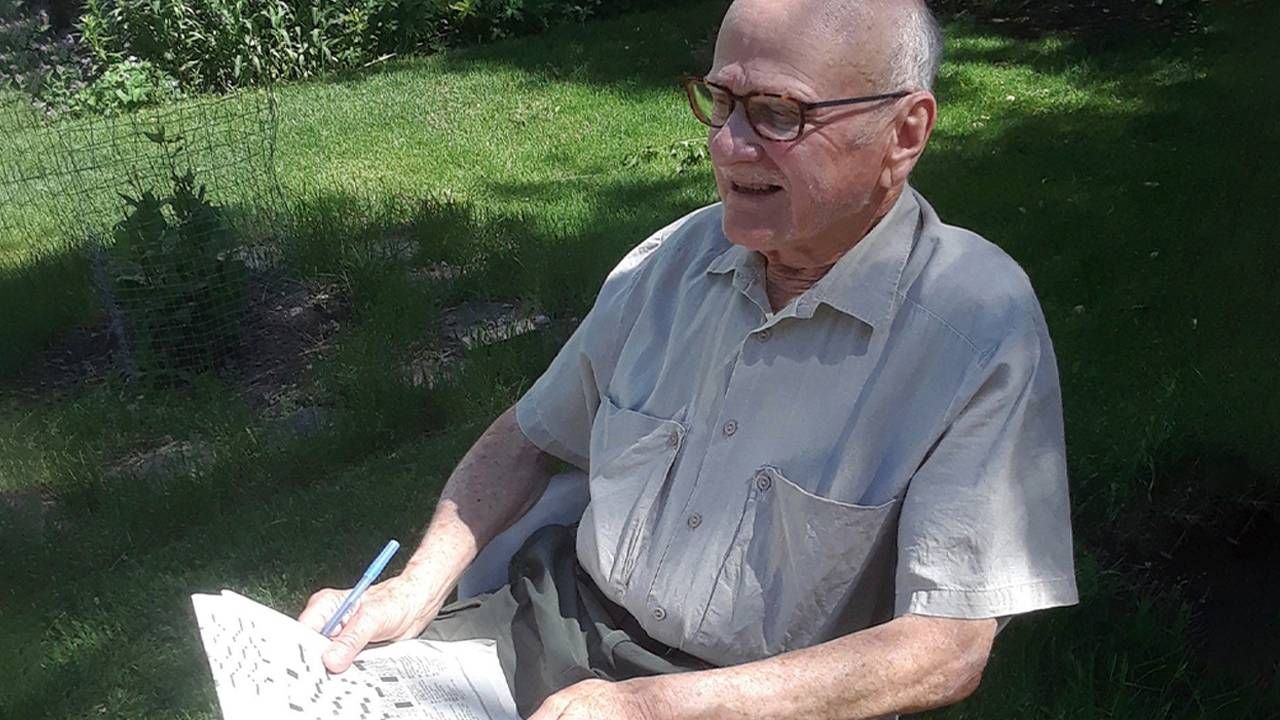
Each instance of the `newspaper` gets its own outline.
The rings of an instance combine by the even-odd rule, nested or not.
[[[192,600],[224,720],[253,720],[281,718],[347,720],[515,720],[519,717],[492,641],[444,642],[409,640],[362,651],[348,671],[337,675],[327,672],[320,659],[329,642],[318,633],[290,618],[225,589],[220,595],[192,595]]]

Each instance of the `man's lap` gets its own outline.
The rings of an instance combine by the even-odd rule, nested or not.
[[[496,639],[498,654],[521,715],[530,715],[550,694],[583,680],[596,678],[617,681],[635,677],[710,668],[706,662],[652,640],[624,610],[605,598],[576,560],[574,527],[550,526],[536,532],[512,559],[508,584],[497,591],[448,605],[421,636],[427,640]]]

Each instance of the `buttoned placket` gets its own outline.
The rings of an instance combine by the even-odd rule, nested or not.
[[[771,467],[762,467],[751,474],[746,481],[746,498],[743,513],[749,515],[754,512],[754,507],[762,497],[772,490],[774,471]],[[695,611],[696,622],[693,637],[694,642],[705,648],[714,645],[715,641],[703,627],[713,600],[713,593],[708,592],[702,596],[704,604]],[[725,555],[725,565],[741,565],[741,558],[745,545],[751,540],[749,532],[745,537],[739,537],[735,534],[730,536]]]
[[[871,331],[886,319],[911,246],[910,236],[893,243],[867,235],[859,251],[842,258],[844,272],[824,279],[778,312],[774,313],[766,292],[764,258],[739,246],[730,246],[712,261],[705,274],[721,283],[712,293],[719,301],[727,295],[735,300],[723,306],[733,324],[714,351],[721,356],[705,370],[711,373],[698,388],[703,412],[687,430],[664,503],[649,540],[653,551],[626,590],[626,606],[642,619],[654,638],[674,647],[693,651],[710,646],[696,634],[707,621],[714,588],[724,581],[718,573],[738,567],[727,556],[740,550],[753,528],[741,532],[744,518],[749,520],[757,500],[776,491],[777,480],[771,475],[762,481],[758,474],[780,460],[760,451],[769,444],[767,417],[761,421],[759,396],[774,359],[784,359],[786,337],[809,336],[809,323],[821,305],[858,319]],[[893,215],[908,217],[914,205],[900,201]],[[879,236],[897,224],[887,221],[878,225]],[[846,278],[857,264],[860,269],[856,283]]]
[[[780,331],[776,326],[784,320],[804,317],[810,299],[803,297],[776,313],[770,313],[762,282],[763,272],[747,269],[736,272],[733,285],[760,310],[756,324],[745,331],[736,349],[731,368],[724,380],[724,393],[718,416],[710,426],[714,435],[707,443],[704,458],[696,476],[680,497],[671,496],[670,501],[682,500],[678,517],[683,521],[685,532],[711,533],[698,539],[707,556],[723,557],[733,539],[736,522],[716,522],[701,530],[706,518],[700,511],[714,507],[718,514],[723,512],[726,488],[704,482],[704,477],[721,473],[725,467],[732,467],[735,453],[740,453],[740,442],[734,438],[741,430],[743,421],[749,421],[753,404],[749,392],[743,388],[753,385],[754,374],[764,370],[758,367],[746,368],[743,362],[754,358]],[[680,573],[681,565],[692,561],[691,556],[680,554],[678,546],[688,534],[671,532],[654,573],[649,579],[646,603],[654,620],[662,622],[667,611],[657,612],[664,582],[676,572],[686,586],[690,582],[689,573]],[[741,482],[745,491],[741,501],[733,501],[737,507],[743,502],[752,502],[769,488],[760,486],[760,467],[745,469]],[[706,607],[701,606],[694,608],[683,608],[683,615],[696,626],[702,622]],[[659,639],[671,644],[680,640],[676,627],[658,631]],[[694,573],[694,584],[714,583],[713,573]],[[689,597],[710,598],[710,588],[699,587],[690,592]]]

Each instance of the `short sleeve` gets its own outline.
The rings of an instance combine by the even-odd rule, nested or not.
[[[543,374],[516,404],[516,419],[524,435],[542,450],[587,472],[591,431],[603,388],[607,387],[616,364],[621,342],[638,312],[633,291],[645,263],[660,244],[669,227],[636,247],[611,271],[590,311]]]
[[[1077,602],[1061,402],[1056,361],[1039,308],[978,361],[955,404],[961,408],[908,485],[900,517],[895,592],[895,613],[962,618],[1003,617]]]

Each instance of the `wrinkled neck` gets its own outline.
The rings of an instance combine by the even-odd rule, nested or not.
[[[809,259],[795,260],[771,253],[765,255],[766,271],[766,292],[773,312],[777,312],[795,298],[803,294],[815,285],[851,250],[878,226],[894,207],[904,190],[904,186],[900,185],[884,194],[877,206],[873,218],[862,230],[850,235],[856,239],[820,260]]]
[[[777,262],[767,262],[765,275],[766,279],[766,291],[772,310],[776,312],[787,305],[791,300],[807,291],[825,276],[835,264],[835,262],[819,267],[810,267],[794,268],[785,266]]]

